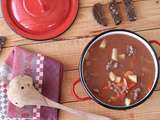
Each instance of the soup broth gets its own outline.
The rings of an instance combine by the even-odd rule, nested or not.
[[[105,103],[115,106],[128,106],[137,102],[146,96],[151,89],[153,85],[153,82],[155,78],[155,66],[152,55],[146,46],[139,41],[132,37],[126,35],[118,34],[116,35],[110,35],[94,43],[88,50],[85,56],[84,61],[83,67],[84,77],[89,88],[96,97]]]

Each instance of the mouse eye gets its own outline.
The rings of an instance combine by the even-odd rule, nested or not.
[[[24,87],[24,86],[22,86],[21,88],[23,91]]]
[[[17,101],[15,104],[18,105]]]

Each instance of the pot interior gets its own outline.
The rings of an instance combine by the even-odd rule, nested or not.
[[[156,84],[158,76],[158,66],[157,57],[153,49],[149,43],[143,38],[133,32],[120,30],[105,32],[94,39],[88,44],[84,51],[82,56],[80,69],[81,71],[81,80],[88,94],[97,102],[107,107],[118,109],[123,109],[130,108],[139,104],[143,102],[146,98],[150,96]]]

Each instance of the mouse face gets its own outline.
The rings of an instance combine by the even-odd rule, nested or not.
[[[33,81],[31,77],[24,75],[20,75],[11,80],[9,84],[7,93],[8,97],[8,98],[12,103],[13,104],[16,106],[22,108],[20,107],[24,107],[25,103],[23,102],[27,100],[23,100],[25,99],[24,96],[27,96],[33,86]]]

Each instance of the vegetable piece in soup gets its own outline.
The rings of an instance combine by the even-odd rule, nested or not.
[[[97,98],[106,103],[110,105],[117,106],[128,106],[137,102],[144,98],[148,93],[151,90],[153,83],[155,75],[155,66],[152,55],[151,54],[149,50],[140,42],[134,38],[130,37],[126,35],[116,34],[118,35],[111,35],[99,40],[92,45],[89,49],[87,53],[87,58],[86,56],[83,68],[84,72],[84,77],[89,88]]]

